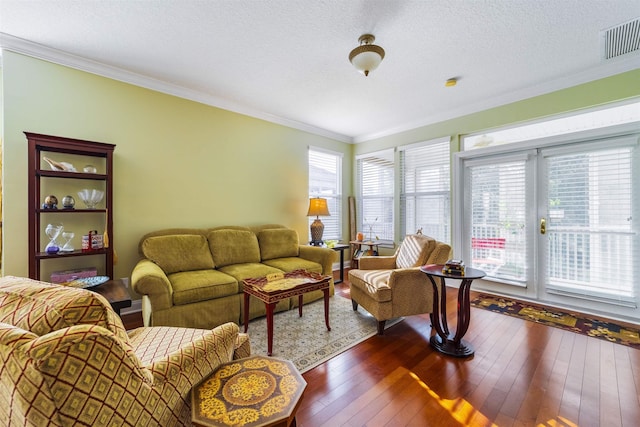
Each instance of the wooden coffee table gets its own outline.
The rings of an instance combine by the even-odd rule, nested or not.
[[[220,365],[216,371],[193,388],[191,394],[192,420],[194,424],[199,426],[288,427],[296,425],[295,415],[307,384],[291,361],[261,356],[254,356],[244,359],[240,359]]]
[[[268,346],[267,355],[272,356],[273,332],[273,316],[276,303],[287,298],[298,296],[299,300],[298,308],[300,317],[302,316],[303,294],[316,290],[322,290],[324,294],[324,305],[325,323],[328,331],[332,330],[329,323],[329,290],[331,277],[302,270],[297,270],[277,276],[270,276],[258,278],[243,279],[244,289],[244,332],[248,332],[249,318],[250,296],[252,295],[264,302],[266,307]]]

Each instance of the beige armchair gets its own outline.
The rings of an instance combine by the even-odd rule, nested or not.
[[[350,293],[354,311],[360,305],[378,320],[378,335],[384,334],[385,321],[399,317],[432,312],[433,306],[433,288],[427,276],[419,270],[420,266],[427,264],[444,264],[450,257],[451,249],[449,245],[423,235],[407,235],[393,256],[371,256],[361,257],[359,261],[359,269],[349,270]]]
[[[105,426],[172,426],[191,425],[190,390],[223,363],[250,355],[248,336],[239,333],[237,324],[228,323],[211,330],[169,327],[148,327],[126,332],[120,319],[102,296],[88,290],[71,288],[18,277],[0,278],[0,426],[74,426],[78,425]]]

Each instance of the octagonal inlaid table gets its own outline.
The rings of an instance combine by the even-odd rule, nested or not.
[[[192,409],[192,421],[199,426],[287,427],[296,426],[295,415],[307,384],[291,361],[271,357],[253,356],[223,364],[207,378],[192,389],[191,397]]]

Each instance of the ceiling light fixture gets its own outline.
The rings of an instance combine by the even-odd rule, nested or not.
[[[375,40],[374,36],[370,34],[364,34],[358,38],[360,45],[351,51],[349,55],[349,59],[350,61],[356,69],[368,76],[370,71],[377,68],[385,56],[385,52],[382,47],[372,44]]]
[[[456,78],[448,78],[450,79],[446,80],[445,85],[447,87],[451,87],[456,86],[458,79]]]

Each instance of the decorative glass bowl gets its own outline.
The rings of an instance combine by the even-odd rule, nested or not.
[[[95,209],[96,205],[101,202],[104,196],[104,192],[100,190],[92,189],[83,189],[77,193],[82,202],[86,205],[87,209]]]

